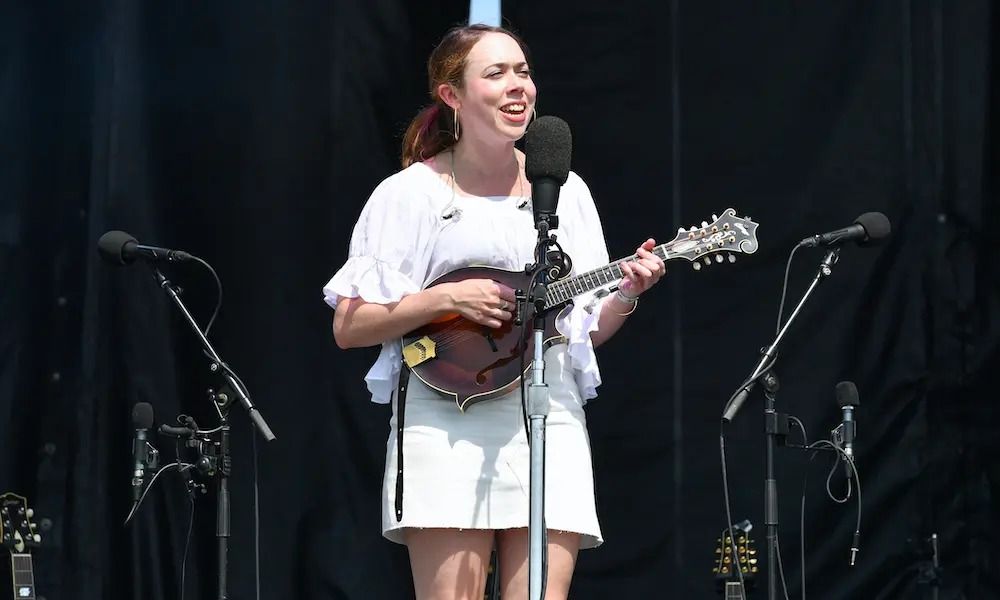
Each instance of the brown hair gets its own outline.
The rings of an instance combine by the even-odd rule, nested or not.
[[[442,84],[450,84],[459,89],[463,87],[467,55],[484,34],[492,32],[508,35],[518,43],[527,60],[528,50],[523,41],[515,34],[505,28],[478,24],[452,28],[447,33],[430,55],[427,66],[429,91],[432,103],[421,110],[410,123],[404,135],[402,147],[402,166],[406,168],[415,162],[431,157],[454,145],[456,141],[454,127],[454,112],[438,95],[437,88]]]

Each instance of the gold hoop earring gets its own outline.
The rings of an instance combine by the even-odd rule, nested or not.
[[[529,124],[536,119],[537,119],[537,106],[533,106],[532,115],[530,121],[529,119]]]
[[[454,120],[453,133],[456,143],[459,139],[460,133],[459,116],[459,112],[457,108],[453,110],[454,116]]]

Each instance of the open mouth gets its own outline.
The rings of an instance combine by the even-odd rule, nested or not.
[[[500,111],[513,117],[523,116],[527,108],[526,103],[516,102],[504,105],[500,107]]]

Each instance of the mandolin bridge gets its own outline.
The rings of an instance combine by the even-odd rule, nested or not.
[[[420,364],[436,357],[436,343],[428,337],[425,336],[403,347],[402,351],[404,360],[411,369]]]

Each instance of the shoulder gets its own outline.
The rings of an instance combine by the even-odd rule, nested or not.
[[[591,194],[589,187],[581,176],[574,171],[570,171],[566,181],[561,190],[561,193],[576,195],[579,194],[590,198]]]
[[[424,163],[417,162],[383,179],[372,194],[404,192],[411,194],[420,193],[430,193],[443,184],[433,169]]]
[[[383,179],[374,189],[367,203],[369,210],[409,210],[431,207],[437,204],[443,184],[433,170],[428,166],[422,163],[415,163]]]

